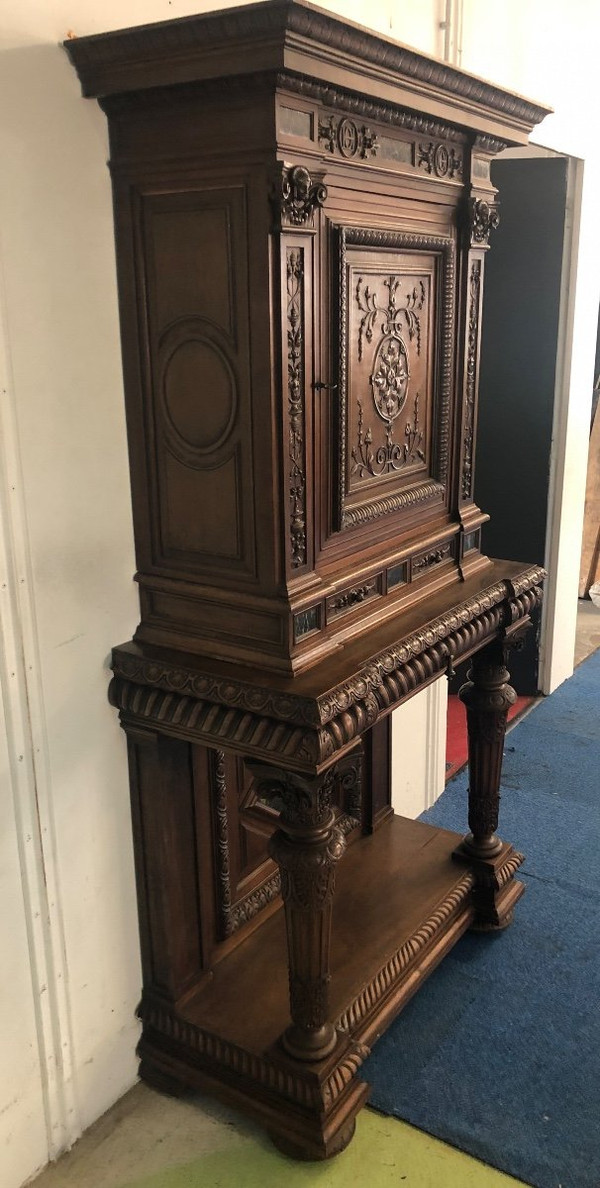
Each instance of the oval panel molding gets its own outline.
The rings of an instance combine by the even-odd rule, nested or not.
[[[216,454],[226,443],[232,432],[238,409],[238,392],[235,372],[222,344],[216,341],[213,328],[195,319],[171,328],[163,338],[159,353],[160,393],[165,437],[168,448],[185,465],[204,468],[217,464]]]

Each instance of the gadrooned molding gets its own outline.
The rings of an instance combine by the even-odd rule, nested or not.
[[[287,762],[291,767],[308,772],[325,763],[397,705],[442,672],[509,628],[513,634],[521,621],[526,625],[532,610],[541,602],[544,570],[531,566],[512,581],[503,580],[466,600],[368,661],[351,677],[321,697],[293,699],[274,690],[238,681],[228,681],[171,665],[165,666],[132,654],[125,648],[115,648],[110,700],[120,710],[124,727],[153,726],[158,731],[209,745],[228,747],[240,754]]]

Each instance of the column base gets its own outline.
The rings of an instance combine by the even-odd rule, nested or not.
[[[524,855],[516,851],[510,843],[501,843],[500,848],[496,854],[485,859],[473,856],[469,848],[468,839],[464,839],[451,856],[455,861],[468,866],[474,874],[475,882],[472,893],[475,915],[469,929],[479,932],[492,932],[503,931],[511,924],[515,905],[525,891],[525,885],[513,876],[524,861]]]
[[[310,1063],[320,1061],[328,1057],[335,1050],[337,1043],[337,1034],[332,1024],[328,1023],[312,1032],[292,1024],[283,1034],[280,1041],[282,1048],[294,1059]]]

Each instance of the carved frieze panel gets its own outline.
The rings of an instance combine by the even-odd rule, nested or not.
[[[378,139],[372,129],[345,116],[340,118],[331,117],[319,121],[319,140],[325,149],[334,155],[339,155],[346,159],[365,159],[375,156],[378,150]]]
[[[452,240],[393,232],[340,228],[338,274],[339,308],[339,449],[338,528],[344,528],[411,506],[443,499],[448,469],[450,400],[452,377],[452,331],[454,312],[454,248]]]
[[[463,165],[462,158],[457,152],[453,145],[449,146],[443,143],[436,143],[431,140],[427,142],[419,141],[416,146],[417,158],[416,162],[418,166],[427,172],[430,176],[453,179],[462,176]]]

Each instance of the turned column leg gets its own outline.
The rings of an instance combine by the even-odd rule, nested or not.
[[[281,1044],[293,1058],[305,1061],[319,1061],[329,1055],[336,1045],[337,1035],[329,1017],[329,954],[336,865],[346,848],[343,833],[335,824],[331,803],[332,772],[314,780],[252,764],[260,791],[281,813],[280,826],[270,841],[270,854],[279,864],[285,913],[288,953],[291,1024],[281,1038]]]
[[[503,751],[508,711],[516,699],[516,693],[509,683],[509,672],[505,666],[503,642],[497,639],[475,656],[468,674],[468,682],[459,689],[459,697],[466,706],[469,750],[469,832],[455,853],[455,859],[472,864],[476,880],[474,895],[476,913],[473,927],[482,930],[493,930],[506,927],[511,921],[514,904],[523,892],[523,885],[515,881],[513,876],[524,858],[497,836]]]
[[[458,692],[467,712],[469,759],[469,807],[468,824],[471,832],[463,842],[463,850],[473,857],[485,859],[497,855],[503,844],[495,834],[498,823],[502,761],[508,709],[516,702],[516,693],[508,683],[509,673],[505,666],[502,645],[497,640],[475,656],[466,683]]]

